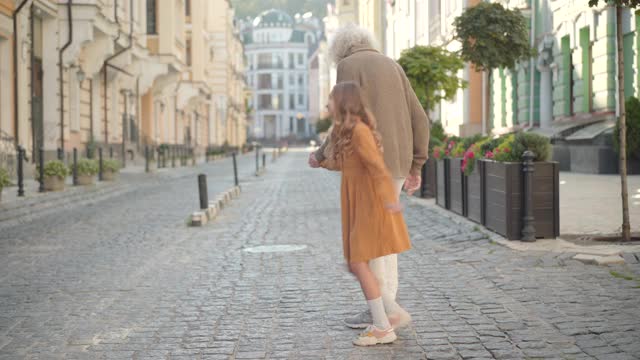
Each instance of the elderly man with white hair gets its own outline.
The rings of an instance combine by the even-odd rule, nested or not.
[[[392,59],[375,50],[376,45],[371,34],[366,30],[354,25],[348,25],[338,30],[330,47],[331,56],[337,65],[337,82],[354,81],[360,85],[364,97],[377,121],[379,132],[382,138],[384,161],[395,181],[398,197],[403,187],[411,195],[421,184],[421,169],[427,159],[430,127],[428,118],[400,65]],[[407,325],[411,319],[410,315],[396,303],[398,285],[397,255],[393,254],[371,260],[370,265],[379,283],[385,308],[391,325],[396,329]],[[365,328],[372,323],[371,313],[367,310],[345,320],[345,324],[352,328]],[[325,158],[325,148],[331,140],[330,136],[317,151],[309,156],[309,166],[316,168]]]

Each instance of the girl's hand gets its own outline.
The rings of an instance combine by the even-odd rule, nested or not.
[[[401,204],[400,203],[397,203],[393,204],[386,204],[384,208],[392,213],[398,213],[402,212],[403,209]]]

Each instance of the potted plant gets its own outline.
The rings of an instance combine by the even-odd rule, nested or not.
[[[535,163],[533,175],[533,195],[532,202],[536,233],[536,238],[553,238],[559,236],[559,166],[557,162],[549,162],[551,147],[548,139],[542,136],[531,133],[524,132],[513,135],[507,135],[493,151],[488,151],[485,155],[486,159],[482,160],[484,180],[483,186],[484,196],[483,207],[485,219],[484,226],[510,239],[515,240],[521,239],[522,235],[524,208],[524,174],[522,170],[523,153],[528,150],[532,151],[535,155]]]
[[[64,190],[65,184],[65,180],[69,173],[68,169],[62,161],[57,160],[48,162],[44,166],[43,177],[44,187],[46,191],[59,191]],[[36,168],[36,171],[39,172],[39,168]]]
[[[86,159],[80,159],[77,163],[76,167],[78,185],[90,185],[94,184],[95,175],[98,173],[99,169],[98,162],[94,160]],[[70,168],[71,172],[74,170],[72,165]]]
[[[2,199],[2,192],[3,188],[8,186],[11,185],[11,184],[8,172],[4,169],[0,167],[0,203]]]
[[[104,181],[114,181],[116,178],[120,170],[120,163],[116,160],[112,160],[111,159],[103,161],[103,172],[102,177]]]

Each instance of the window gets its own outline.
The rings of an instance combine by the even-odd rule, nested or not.
[[[304,104],[304,96],[303,94],[299,94],[298,97],[298,104],[299,106],[303,106]]]
[[[289,77],[289,85],[295,85],[295,76],[292,74],[290,74]]]
[[[304,62],[303,55],[304,54],[299,54],[297,55],[298,65],[301,66],[302,66]]]
[[[150,34],[157,34],[157,30],[156,19],[157,15],[156,0],[147,0],[146,14],[147,18],[147,33]]]
[[[284,75],[282,74],[278,74],[277,77],[277,89],[283,89],[284,87]]]
[[[289,133],[293,133],[294,131],[294,117],[290,117],[289,120]]]
[[[290,94],[289,97],[289,109],[291,110],[295,109],[295,96],[294,94]]]
[[[293,53],[289,53],[289,68],[294,68],[295,62],[294,64],[295,60],[294,55]]]
[[[271,68],[272,64],[272,58],[271,54],[267,53],[263,53],[258,55],[258,69],[266,69]]]
[[[573,69],[571,49],[570,41],[570,37],[568,35],[561,38],[562,60],[562,65],[563,77],[562,75],[564,89],[563,94],[564,102],[564,111],[565,115],[569,116],[573,115]]]
[[[302,74],[298,75],[298,85],[299,87],[303,87],[304,83],[304,79]]]
[[[625,77],[624,86],[625,96],[627,99],[632,96],[636,96],[635,92],[634,81],[634,45],[636,33],[635,32],[631,32],[624,35],[623,40],[623,45],[624,71]]]
[[[259,109],[271,109],[272,103],[272,98],[270,94],[262,94],[260,95],[259,96]]]
[[[259,74],[258,77],[258,89],[271,89],[272,85],[271,83],[272,81],[271,74]]]
[[[191,0],[185,0],[185,15],[187,16],[191,16]]]

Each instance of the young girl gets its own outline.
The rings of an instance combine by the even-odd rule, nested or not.
[[[344,255],[351,271],[358,279],[368,303],[374,322],[354,341],[355,345],[363,346],[388,343],[395,341],[396,335],[384,308],[400,308],[393,299],[382,298],[377,280],[369,266],[369,260],[388,255],[405,251],[410,248],[409,237],[391,177],[384,164],[380,137],[376,130],[376,121],[365,107],[359,86],[354,82],[344,82],[336,85],[331,93],[329,109],[332,114],[334,124],[329,145],[326,151],[327,158],[320,165],[326,169],[342,171],[341,197],[343,244]]]

